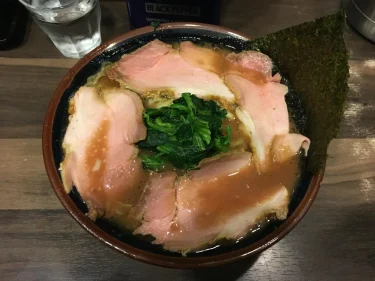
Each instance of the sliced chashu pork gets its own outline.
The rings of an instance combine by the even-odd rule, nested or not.
[[[151,92],[167,90],[171,90],[174,94],[174,98],[180,97],[182,93],[187,92],[194,94],[201,98],[214,96],[227,101],[234,101],[234,96],[218,75],[202,66],[206,63],[202,59],[202,65],[199,66],[184,56],[181,56],[180,50],[172,48],[173,47],[158,40],[155,40],[140,48],[132,53],[124,55],[119,61],[115,63],[114,67],[108,70],[108,76],[112,79],[116,79],[141,95],[146,95]],[[182,43],[181,48],[181,52],[186,55],[186,52],[182,51],[184,45]]]
[[[306,155],[310,144],[310,140],[302,135],[294,134],[289,134],[290,131],[288,109],[285,101],[285,96],[288,91],[287,87],[279,82],[281,78],[279,74],[272,76],[272,62],[270,58],[262,53],[251,51],[247,51],[239,54],[229,54],[226,59],[239,66],[242,71],[237,71],[232,68],[225,74],[225,82],[235,94],[240,105],[236,110],[236,114],[239,119],[245,126],[250,137],[253,151],[258,161],[263,164],[267,162],[267,157],[271,149],[272,144],[276,137],[283,140],[283,145],[285,149],[289,149],[293,153],[298,152],[302,146],[305,150]],[[264,79],[260,80],[253,79],[249,79],[249,75],[243,73],[250,73],[254,72],[263,74]]]
[[[177,176],[175,172],[165,172],[163,173],[152,173],[146,185],[141,199],[135,208],[132,209],[132,216],[138,221],[142,222],[142,226],[135,230],[133,234],[141,234],[145,235],[150,234],[156,237],[163,237],[167,235],[176,213],[176,193],[175,184]]]
[[[81,87],[70,101],[73,112],[62,144],[65,151],[65,157],[61,165],[61,174],[65,189],[68,193],[74,185],[89,208],[89,216],[93,219],[99,216],[111,217],[124,206],[136,204],[141,189],[137,189],[144,177],[141,162],[137,156],[138,150],[133,143],[146,138],[146,129],[142,120],[143,105],[140,99],[136,94],[126,90],[107,90],[103,93],[99,94],[95,88],[87,87]]]
[[[152,190],[148,199],[152,204],[154,209],[150,209],[151,203],[147,210],[151,213],[161,206],[168,206],[164,212],[156,217],[150,216],[144,216],[144,222],[135,232],[135,234],[152,235],[157,239],[153,243],[163,244],[164,248],[173,251],[186,252],[203,247],[221,238],[236,239],[243,237],[263,217],[269,214],[275,214],[280,219],[286,219],[289,194],[283,184],[289,184],[294,180],[295,166],[288,167],[259,175],[255,167],[251,162],[251,153],[236,153],[213,160],[203,162],[199,170],[190,172],[176,182],[176,211],[171,211],[174,206],[171,201],[173,195],[168,193],[173,180],[173,175],[159,175],[167,185],[161,193],[160,178],[148,187]]]
[[[253,150],[258,158],[262,163],[266,158],[267,150],[276,135],[283,135],[289,133],[289,119],[287,107],[285,101],[285,95],[288,91],[287,87],[277,82],[270,82],[257,84],[237,74],[229,74],[225,76],[226,82],[236,94],[238,98],[240,106],[236,110],[236,114],[239,119],[246,127],[252,143]]]

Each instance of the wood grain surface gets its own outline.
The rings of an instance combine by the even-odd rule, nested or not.
[[[329,148],[329,158],[323,183],[317,198],[308,214],[294,230],[281,241],[255,258],[213,269],[195,270],[176,270],[155,267],[129,259],[109,248],[90,236],[64,210],[51,188],[44,169],[41,147],[42,124],[46,108],[54,90],[65,73],[77,60],[64,58],[37,25],[30,21],[27,37],[23,45],[13,50],[0,52],[0,173],[0,280],[151,280],[155,281],[220,280],[284,280],[288,281],[307,280],[375,280],[375,46],[349,27],[346,39],[350,55],[350,92],[338,138],[333,140]],[[340,7],[340,0],[272,0],[264,1],[228,0],[222,2],[221,24],[225,26],[256,37],[337,11]],[[125,1],[102,1],[102,33],[104,41],[129,30]]]

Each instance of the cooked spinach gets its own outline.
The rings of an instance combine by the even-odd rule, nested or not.
[[[148,108],[143,115],[144,123],[147,128],[147,138],[137,143],[138,148],[144,150],[140,155],[144,167],[151,170],[160,171],[168,162],[178,169],[188,170],[196,168],[201,160],[221,152],[227,152],[231,133],[231,127],[227,126],[225,136],[223,133],[222,122],[226,117],[227,111],[219,106],[215,101],[201,99],[189,93],[183,93],[181,98],[174,100],[171,105],[159,108]]]

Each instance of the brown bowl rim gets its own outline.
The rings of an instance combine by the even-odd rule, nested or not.
[[[280,240],[293,229],[308,211],[317,195],[324,173],[324,169],[312,177],[307,192],[302,200],[291,216],[286,219],[281,226],[271,233],[258,241],[246,247],[230,252],[211,257],[200,257],[196,258],[186,257],[172,257],[155,254],[133,247],[111,236],[100,228],[84,214],[78,208],[65,191],[55,166],[52,147],[52,131],[54,119],[57,107],[64,92],[70,85],[76,74],[89,62],[104,51],[132,37],[153,31],[153,27],[149,26],[130,31],[104,43],[79,60],[68,72],[64,77],[54,92],[50,102],[45,116],[42,139],[42,148],[45,167],[52,187],[57,196],[64,207],[69,213],[85,230],[105,244],[131,258],[154,265],[173,268],[196,268],[216,266],[240,260],[246,257],[252,256],[265,250]],[[229,36],[250,40],[249,37],[236,31],[223,27],[214,25],[190,22],[179,22],[173,23],[161,24],[158,30],[163,30],[179,28],[191,28],[203,30],[214,31],[226,34]]]

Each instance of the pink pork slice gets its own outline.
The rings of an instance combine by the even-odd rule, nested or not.
[[[265,162],[267,157],[268,152],[276,136],[281,136],[288,135],[290,130],[288,110],[285,100],[285,95],[288,91],[287,87],[279,82],[281,78],[279,73],[272,77],[271,73],[272,69],[272,62],[269,57],[258,52],[248,51],[237,54],[228,54],[227,59],[234,63],[236,63],[249,72],[258,72],[265,76],[264,81],[257,81],[250,79],[238,72],[228,71],[225,76],[225,82],[235,94],[241,106],[237,108],[236,115],[245,126],[250,137],[253,150],[258,161]],[[307,154],[310,142],[309,138],[296,134],[292,134],[284,139],[283,144],[290,147],[291,153],[297,153],[302,146]],[[286,140],[291,142],[286,144]],[[295,144],[298,140],[298,145]]]
[[[151,174],[148,181],[141,199],[137,206],[132,211],[138,221],[142,221],[142,225],[134,231],[134,234],[152,235],[161,239],[166,236],[170,228],[174,218],[176,210],[176,190],[174,187],[177,175],[173,172],[167,172],[163,173],[155,173]]]
[[[110,217],[125,206],[131,205],[138,201],[140,193],[138,188],[144,176],[140,159],[137,156],[138,150],[133,143],[146,138],[146,129],[142,120],[143,105],[140,99],[136,94],[126,90],[108,90],[100,96],[95,88],[81,87],[70,101],[74,109],[62,144],[65,151],[65,157],[60,167],[65,190],[70,193],[73,184],[89,208],[89,215],[93,220],[98,216]]]
[[[285,219],[287,212],[288,192],[280,183],[271,181],[265,182],[265,178],[260,178],[250,159],[250,153],[237,153],[202,163],[200,170],[190,172],[176,183],[176,211],[170,212],[170,208],[156,219],[144,219],[143,225],[134,232],[142,235],[151,234],[157,239],[153,243],[163,244],[164,248],[172,251],[185,252],[200,248],[221,238],[236,239],[243,237],[262,217],[268,214],[276,214],[278,218]],[[153,206],[155,211],[166,203],[171,208],[171,197],[159,196],[153,200],[159,204]],[[160,189],[157,183],[154,188],[158,191],[154,193],[155,197]],[[169,177],[169,187],[172,182],[172,177]],[[164,202],[159,198],[165,198]]]
[[[112,79],[120,80],[124,84],[131,89],[142,95],[146,95],[150,92],[155,91],[172,90],[176,98],[180,97],[182,93],[187,92],[194,94],[200,97],[209,97],[213,95],[217,97],[230,101],[234,101],[234,95],[228,88],[220,77],[215,73],[197,65],[184,55],[184,44],[181,45],[181,55],[180,50],[174,49],[169,45],[158,40],[154,40],[132,53],[125,55],[116,63],[114,67],[108,70],[108,76]]]

